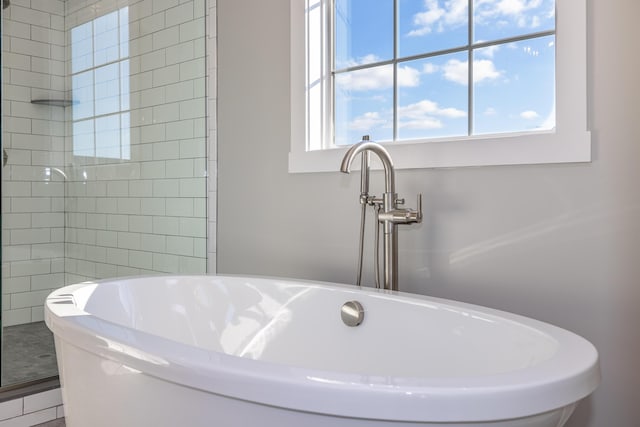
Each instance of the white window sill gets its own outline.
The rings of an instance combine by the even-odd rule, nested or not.
[[[564,135],[554,132],[481,136],[462,139],[438,140],[408,143],[396,142],[383,145],[390,153],[396,169],[406,169],[475,166],[516,165],[533,164],[590,162],[591,158],[591,146],[590,133],[585,131],[580,133]],[[315,151],[289,152],[289,172],[294,173],[338,171],[342,158],[349,147],[343,147]]]

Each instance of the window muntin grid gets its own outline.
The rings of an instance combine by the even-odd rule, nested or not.
[[[464,137],[486,134],[548,130],[555,128],[555,0],[520,3],[535,12],[529,14],[506,10],[501,13],[491,8],[492,0],[449,1],[450,10],[442,9],[437,1],[384,0],[373,2],[362,0],[335,0],[330,3],[328,17],[329,32],[333,35],[328,51],[330,70],[329,90],[332,122],[328,128],[332,136],[330,146],[348,145],[357,141],[363,133],[372,133],[378,141],[422,140],[431,138]],[[385,8],[393,31],[383,24],[382,39],[392,37],[391,47],[380,40],[380,34],[374,31],[375,23],[360,19],[359,15],[372,15],[370,8]],[[354,25],[352,39],[363,38],[358,33],[377,34],[370,53],[356,45],[354,55],[345,54],[350,25]],[[432,15],[421,20],[414,19],[414,28],[409,30],[406,17],[400,10],[420,3]],[[435,34],[422,50],[403,46],[413,32],[418,37]],[[442,21],[450,20],[448,31],[433,27],[444,24],[435,18],[437,10],[441,12]],[[492,107],[486,101],[498,95],[504,104]],[[496,58],[507,64],[501,68],[496,67]],[[353,7],[353,13],[344,12],[347,7]],[[432,23],[432,29],[419,24]],[[515,22],[504,21],[505,17],[513,18]],[[417,11],[413,18],[421,16]]]
[[[128,7],[124,7],[75,27],[71,29],[71,54],[72,120],[73,156],[109,159],[131,159],[130,144],[129,49]]]

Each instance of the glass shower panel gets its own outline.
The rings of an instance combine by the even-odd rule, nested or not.
[[[68,281],[154,273],[197,273],[206,271],[206,230],[205,85],[204,6],[202,2],[190,1],[175,5],[171,2],[133,2],[128,5],[99,2],[100,7],[70,0],[65,23],[70,45],[68,63],[72,84],[67,95],[73,102],[68,109],[68,132],[65,143],[65,161],[68,171],[66,200],[66,272]],[[91,90],[87,90],[86,81],[91,82]]]
[[[16,1],[2,11],[2,144],[9,158],[2,172],[2,386],[57,375],[51,336],[42,321],[44,299],[54,288],[81,281],[142,274],[206,272],[206,186],[205,1],[191,0],[178,2],[55,0],[33,0],[29,2]],[[47,369],[35,369],[38,361],[48,362]],[[9,365],[8,359],[23,362]]]
[[[7,162],[2,171],[2,348],[0,385],[9,385],[56,374],[56,364],[51,336],[44,325],[42,304],[49,291],[65,284],[64,235],[65,216],[64,211],[65,183],[64,179],[65,95],[65,58],[64,3],[60,1],[35,0],[31,2],[10,2],[2,11],[2,146],[7,155]]]

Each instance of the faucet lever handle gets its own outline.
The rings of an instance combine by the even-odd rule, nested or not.
[[[422,193],[418,193],[417,198],[417,210],[410,209],[406,210],[407,214],[407,223],[421,223],[423,218],[422,201]]]
[[[417,207],[416,218],[416,222],[420,223],[421,222],[423,217],[422,198],[422,193],[418,193],[417,196]]]

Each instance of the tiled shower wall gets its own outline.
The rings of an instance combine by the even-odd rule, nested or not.
[[[208,231],[209,235],[208,254],[208,272],[216,272],[216,266],[215,262],[216,190],[216,68],[216,0],[207,0],[207,34],[206,38],[207,84],[207,97],[208,167]],[[59,396],[59,389],[15,400],[4,402],[0,405],[0,425],[8,427],[29,426],[62,417],[64,413],[58,401],[49,402],[44,400],[42,396],[51,397]],[[63,168],[64,160],[61,154],[64,150],[64,141],[62,136],[53,137],[46,133],[40,135],[29,132],[16,132],[11,123],[13,118],[9,119],[5,128],[5,121],[3,116],[3,145],[11,151],[18,150],[25,159],[33,156],[37,159],[43,156],[55,157],[60,162],[54,163]],[[24,71],[28,71],[26,67],[31,58],[14,58],[14,52],[10,52],[9,38],[19,36],[14,33],[16,29],[8,28],[15,24],[3,27],[3,62],[11,67],[3,71],[3,102],[2,106],[3,114],[10,111],[11,102],[15,101],[30,105],[31,91],[37,97],[41,88],[32,88],[29,84],[21,85],[14,85],[9,81],[10,70],[21,70],[17,67],[20,63]],[[3,299],[4,316],[2,321],[6,325],[7,318],[15,323],[24,323],[29,316],[16,314],[11,314],[11,305],[6,302],[11,300],[11,294],[4,294]],[[64,272],[63,250],[59,247],[53,258],[49,261],[52,269],[57,270],[46,274],[56,274],[58,269]],[[15,141],[32,141],[43,140],[42,145],[34,147],[30,145],[17,148],[10,146],[15,132],[19,135]],[[29,229],[25,223],[22,228],[12,224],[8,219],[3,218],[3,239],[8,239],[12,229]],[[3,258],[2,268],[4,277],[3,292],[12,288],[6,287],[7,278],[12,278],[10,274],[13,261],[10,262]],[[10,193],[4,193],[7,186],[11,186],[12,181],[3,182],[3,209],[9,209],[11,200],[5,200],[4,197],[11,198]],[[37,218],[36,223],[40,217],[37,213],[30,213],[26,210],[12,217],[14,221],[18,221],[20,217],[28,218],[30,223],[33,215]],[[64,203],[60,195],[55,200],[57,210],[51,214],[63,214]],[[64,28],[63,21],[52,14],[50,22],[55,22],[58,31]],[[62,182],[62,176],[54,170],[49,182]],[[34,282],[38,282],[37,274],[33,276],[26,274],[18,277],[26,277],[25,281],[30,285],[32,276],[37,278]],[[61,229],[64,225],[64,217],[55,223],[54,229]],[[19,4],[27,6],[29,2],[24,0],[12,0],[12,5]],[[31,40],[26,31],[24,26],[20,25],[23,29],[21,33],[24,40]],[[31,293],[30,287],[19,288],[17,293]],[[41,0],[50,6],[54,3],[64,3],[56,0]],[[39,307],[36,303],[34,321],[40,317]],[[37,119],[26,119],[36,121],[36,129],[41,129],[42,123]],[[29,258],[21,261],[18,265],[27,265],[31,262]],[[11,157],[10,165],[16,165],[17,155]],[[51,114],[62,114],[56,109],[50,108]],[[33,198],[22,193],[16,193],[21,197],[28,199]],[[6,245],[5,250],[9,247],[9,252],[4,252],[5,256],[12,251],[11,245]],[[28,249],[31,254],[31,246],[36,245],[36,254],[39,248],[38,244],[31,244]],[[63,61],[65,55],[60,51],[59,61]],[[34,179],[37,188],[43,181]],[[32,309],[28,306],[24,311],[30,314]],[[32,26],[31,21],[27,20],[23,24]],[[32,400],[38,404],[26,406]],[[57,116],[60,122],[64,120],[64,116]],[[58,48],[53,46],[52,51],[57,52]],[[16,65],[8,61],[20,61]],[[35,300],[43,297],[34,295]],[[4,173],[8,173],[10,169],[5,168]],[[17,55],[32,56],[26,53]],[[54,406],[55,412],[48,408]],[[23,166],[32,166],[29,162]],[[38,258],[33,262],[38,265]],[[32,271],[27,266],[26,271]],[[46,92],[42,96],[49,96]],[[87,186],[94,185],[87,182]],[[38,169],[37,165],[33,168]]]
[[[60,172],[64,167],[65,108],[31,104],[33,99],[63,99],[65,89],[65,59],[64,2],[60,0],[33,1],[25,0],[12,0],[9,8],[3,10],[2,61],[2,143],[9,156],[7,166],[2,169],[2,245],[2,290],[3,326],[42,320],[42,303],[49,290],[64,284],[64,180]]]
[[[72,28],[128,5],[130,136],[131,161],[82,159],[73,154],[72,117],[67,120],[66,151],[68,170],[66,202],[66,265],[67,281],[74,282],[89,279],[155,273],[206,273],[207,244],[206,193],[206,116],[205,11],[204,0],[145,0],[134,2],[67,0],[66,30],[69,35]]]
[[[215,272],[216,151],[215,108],[215,1],[208,1],[205,15],[205,0],[86,1],[82,0],[12,0],[10,8],[4,10],[3,47],[3,143],[9,154],[9,163],[3,170],[3,326],[41,320],[43,300],[50,291],[64,284],[89,279],[148,273],[192,273]],[[31,104],[32,99],[62,99],[69,96],[69,38],[65,31],[125,5],[129,5],[131,133],[131,161],[81,159],[74,156],[70,107]],[[206,39],[204,32],[204,19],[208,25]]]

